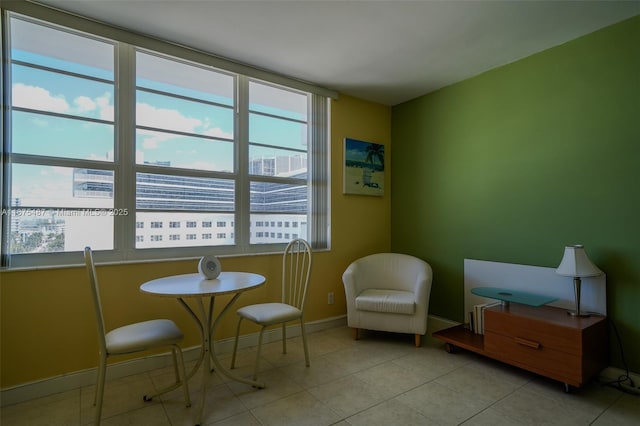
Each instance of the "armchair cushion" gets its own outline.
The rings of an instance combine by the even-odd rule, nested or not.
[[[356,309],[364,311],[404,314],[415,314],[414,292],[405,291],[378,289],[366,289],[357,296],[355,300]]]

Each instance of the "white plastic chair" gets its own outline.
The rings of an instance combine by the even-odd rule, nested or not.
[[[282,287],[282,303],[265,303],[246,306],[236,310],[239,317],[237,326],[236,335],[231,363],[231,368],[235,368],[235,362],[240,328],[242,320],[246,319],[262,326],[260,331],[253,380],[257,380],[263,335],[265,328],[275,324],[282,324],[282,335],[283,353],[286,353],[286,323],[298,319],[300,323],[305,356],[306,366],[310,366],[304,321],[304,310],[306,301],[312,261],[312,252],[308,243],[302,239],[295,239],[288,244],[283,254]]]
[[[182,352],[178,345],[183,339],[184,335],[173,321],[166,319],[159,319],[135,323],[117,328],[108,332],[105,329],[97,277],[93,260],[92,252],[90,247],[86,247],[84,251],[85,262],[90,284],[97,321],[99,344],[99,364],[94,404],[96,408],[94,425],[100,424],[108,356],[136,353],[162,347],[170,347],[172,351],[176,380],[174,384],[151,395],[142,396],[145,401],[150,401],[157,396],[183,386],[185,403],[187,407],[191,405]]]

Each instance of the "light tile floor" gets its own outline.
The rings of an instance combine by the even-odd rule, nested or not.
[[[439,341],[428,338],[420,349],[413,346],[413,336],[366,331],[360,341],[352,341],[350,329],[339,327],[308,335],[312,367],[305,367],[300,337],[290,339],[286,356],[281,353],[281,344],[277,342],[264,345],[260,377],[268,386],[261,390],[226,379],[214,372],[208,383],[203,425],[276,425],[280,426],[327,425],[352,426],[427,425],[640,425],[640,398],[594,382],[567,395],[561,384],[467,352],[447,354]],[[102,424],[106,426],[134,425],[138,426],[193,425],[200,398],[200,373],[190,382],[193,407],[184,407],[180,388],[151,402],[143,402],[142,395],[172,379],[172,368],[167,368],[107,382],[105,393]],[[94,386],[79,389],[1,408],[0,422],[3,426],[42,425],[84,426],[92,423]],[[248,348],[239,353],[237,374],[249,376],[256,348]],[[229,363],[229,355],[222,355],[223,362]]]

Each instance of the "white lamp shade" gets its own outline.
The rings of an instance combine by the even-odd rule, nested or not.
[[[564,255],[560,264],[556,270],[556,273],[563,276],[580,277],[592,277],[601,275],[603,272],[599,269],[591,262],[586,253],[583,245],[574,245],[565,247]]]

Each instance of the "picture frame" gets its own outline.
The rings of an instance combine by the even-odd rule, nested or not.
[[[355,139],[347,137],[344,139],[343,188],[343,193],[348,194],[374,196],[384,196],[385,171],[385,145]]]

